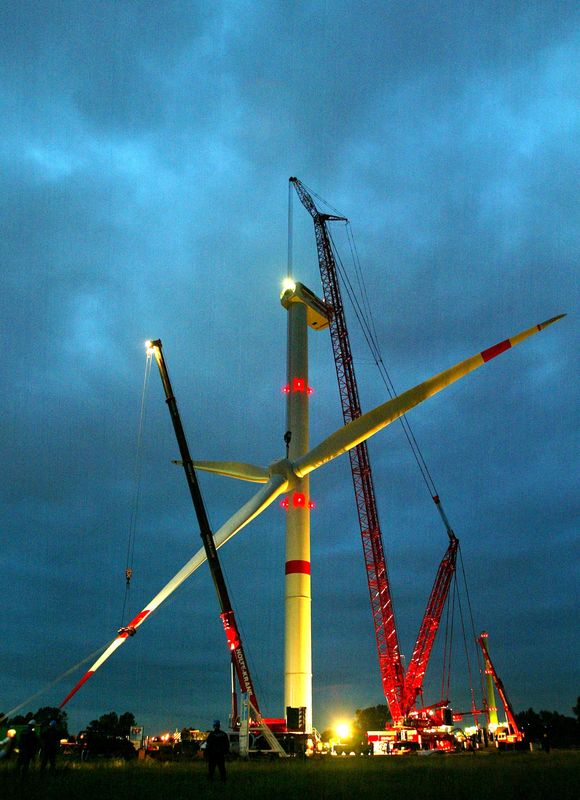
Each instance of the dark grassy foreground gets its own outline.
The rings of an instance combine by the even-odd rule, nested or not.
[[[553,751],[548,755],[541,753],[482,753],[470,755],[393,758],[329,758],[318,761],[292,761],[260,763],[228,763],[228,783],[208,784],[205,763],[177,764],[104,762],[96,764],[66,763],[53,775],[32,771],[24,782],[18,780],[12,764],[1,765],[0,773],[0,799],[35,800],[39,798],[66,800],[177,800],[183,798],[235,798],[240,800],[314,798],[337,800],[356,798],[423,798],[440,797],[455,800],[488,800],[500,797],[504,800],[577,800],[580,796],[580,751]]]

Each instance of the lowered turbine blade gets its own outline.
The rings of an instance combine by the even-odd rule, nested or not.
[[[181,569],[137,616],[126,626],[120,629],[117,636],[102,654],[82,677],[60,704],[59,708],[63,707],[108,658],[123,644],[126,639],[134,635],[138,627],[200,566],[206,561],[205,551],[203,546]],[[221,526],[214,536],[216,548],[220,547],[253,519],[269,506],[277,497],[287,489],[289,481],[281,475],[273,474],[265,486],[261,489]]]
[[[387,426],[414,407],[497,356],[562,318],[563,314],[535,326],[495,345],[437,375],[355,419],[328,437],[293,464],[295,474],[301,478],[331,460],[346,452]]]
[[[195,469],[245,481],[267,484],[269,477],[268,472],[262,467],[244,462],[228,461],[194,461],[192,462]],[[179,460],[174,460],[173,463],[183,466],[183,462]]]
[[[99,658],[94,663],[81,678],[60,704],[58,708],[63,708],[66,703],[73,697],[82,686],[112,654],[124,641],[128,637],[128,633],[124,632],[119,634],[109,645]],[[137,628],[136,618],[132,622],[130,627]]]

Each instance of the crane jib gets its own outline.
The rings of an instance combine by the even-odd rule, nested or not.
[[[151,343],[159,370],[182,461],[182,464],[199,525],[203,545],[221,610],[220,615],[242,692],[248,692],[254,706],[258,709],[258,704],[235,618],[213,535],[187,442],[162,351],[162,344],[159,339]]]

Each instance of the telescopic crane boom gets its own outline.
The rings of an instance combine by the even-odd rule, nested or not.
[[[241,691],[248,694],[249,701],[257,714],[259,714],[259,707],[243,647],[212,532],[184,431],[163,355],[161,339],[148,343],[148,353],[153,354],[158,365],[167,403],[179,448],[182,464],[200,528],[200,533],[220,607],[220,614],[232,660]]]

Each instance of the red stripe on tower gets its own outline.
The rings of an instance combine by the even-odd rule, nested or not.
[[[285,571],[286,574],[304,574],[311,575],[311,566],[309,561],[301,560],[291,560],[286,562]]]
[[[480,354],[484,362],[487,362],[502,353],[511,348],[511,341],[507,339],[481,352]]]

